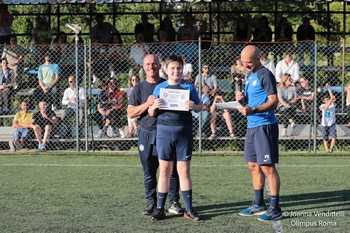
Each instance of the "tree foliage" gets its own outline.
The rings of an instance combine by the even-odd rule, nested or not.
[[[33,22],[36,15],[43,15],[49,20],[51,27],[55,34],[60,31],[64,31],[68,33],[72,36],[74,34],[65,27],[65,23],[76,23],[81,25],[83,34],[86,40],[88,37],[91,25],[94,25],[94,15],[97,13],[104,13],[106,21],[114,24],[119,31],[124,34],[123,38],[125,42],[134,42],[133,30],[136,23],[141,22],[140,15],[144,12],[149,13],[149,21],[155,25],[157,30],[162,19],[166,16],[170,16],[176,29],[181,26],[183,17],[185,13],[192,13],[196,19],[201,19],[208,23],[208,34],[212,34],[213,40],[231,40],[233,31],[239,17],[245,17],[253,30],[258,24],[259,18],[263,15],[268,17],[273,31],[281,16],[287,17],[293,28],[295,33],[304,16],[311,18],[311,23],[319,34],[316,39],[323,40],[328,39],[337,41],[343,36],[343,32],[350,34],[350,17],[347,17],[344,24],[343,8],[345,7],[347,13],[350,7],[344,2],[332,2],[332,3],[308,1],[256,1],[252,2],[226,2],[207,4],[209,3],[181,3],[177,2],[163,3],[153,3],[101,4],[94,5],[89,4],[23,5],[10,5],[9,10],[14,17],[13,30],[14,33],[20,35],[19,40],[20,43],[29,43],[31,31],[33,27]],[[329,4],[331,13],[327,14],[327,4]],[[209,12],[210,8],[212,11],[211,15]]]

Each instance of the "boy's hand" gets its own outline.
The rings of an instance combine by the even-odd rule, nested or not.
[[[163,99],[158,98],[157,100],[156,98],[153,104],[153,108],[155,109],[159,109],[158,108],[162,107],[164,102]]]

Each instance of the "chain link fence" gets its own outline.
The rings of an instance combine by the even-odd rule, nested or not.
[[[89,44],[64,44],[44,46],[20,45],[2,47],[2,54],[7,60],[11,75],[2,75],[0,111],[0,150],[8,150],[15,130],[12,126],[14,116],[21,108],[21,101],[27,101],[31,112],[40,112],[38,102],[44,100],[57,117],[57,122],[53,123],[47,144],[47,150],[74,151],[94,151],[107,150],[120,151],[137,150],[137,119],[128,119],[126,112],[130,92],[136,83],[145,79],[145,74],[142,68],[143,59],[146,54],[152,53],[158,56],[162,64],[160,75],[165,78],[164,69],[164,59],[172,53],[184,56],[185,63],[183,79],[196,85],[206,108],[199,114],[193,114],[194,151],[242,151],[245,138],[246,120],[237,110],[219,109],[215,106],[214,102],[235,100],[235,91],[244,90],[244,76],[241,71],[239,56],[242,49],[246,44],[227,42],[195,41],[171,43],[145,44],[104,45],[93,42]],[[303,43],[283,43],[255,44],[263,53],[261,60],[263,64],[275,74],[278,83],[278,89],[288,88],[288,108],[281,101],[276,112],[279,121],[280,151],[324,151],[320,122],[322,117],[320,108],[324,95],[328,91],[325,87],[328,82],[335,97],[337,140],[335,150],[344,151],[349,149],[350,130],[349,125],[349,104],[346,99],[346,89],[349,82],[349,67],[345,64],[349,57],[350,48],[344,43],[327,42],[307,42]],[[216,79],[218,90],[208,98],[202,94],[202,87],[212,88],[213,82],[207,81]],[[32,131],[31,136],[25,147],[31,150],[37,148],[38,142]],[[289,87],[282,86],[286,72],[291,75],[293,85]],[[82,88],[78,96],[69,88],[77,85]],[[55,85],[51,85],[57,72],[60,79]],[[43,65],[49,56],[50,63],[59,66]],[[293,63],[286,65],[286,57],[292,58]],[[38,75],[43,78],[43,82],[39,85]],[[44,92],[45,86],[50,88]]]

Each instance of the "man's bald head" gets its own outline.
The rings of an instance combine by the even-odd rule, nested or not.
[[[250,72],[256,72],[261,66],[261,64],[259,58],[260,54],[260,50],[256,47],[251,45],[248,45],[242,50],[241,55],[241,60],[244,67]]]
[[[143,65],[144,67],[146,63],[150,61],[153,61],[159,64],[159,60],[158,57],[152,54],[147,54],[149,55],[146,55],[144,59]]]
[[[152,79],[156,81],[159,80],[159,71],[161,67],[158,57],[152,54],[149,54],[145,56],[143,63],[143,68],[146,74],[146,78],[150,83]]]

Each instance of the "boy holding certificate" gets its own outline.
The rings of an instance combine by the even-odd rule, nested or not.
[[[183,196],[186,209],[184,214],[184,218],[196,221],[201,219],[199,215],[192,209],[192,185],[190,175],[190,163],[191,159],[193,142],[192,127],[192,120],[191,109],[198,113],[203,108],[195,88],[192,84],[186,84],[182,81],[183,65],[183,61],[181,57],[172,54],[166,61],[166,72],[168,76],[168,80],[156,86],[153,94],[156,98],[153,105],[148,108],[149,115],[158,117],[156,140],[157,138],[157,147],[160,170],[158,184],[158,205],[156,210],[153,215],[151,221],[160,220],[165,218],[164,206],[169,190],[169,182],[173,167],[174,161],[178,161],[176,163],[180,181],[180,187]],[[184,90],[188,90],[189,94],[187,98],[181,95],[176,95],[170,100],[174,101],[178,98],[178,104],[183,105],[185,109],[177,108],[164,108],[165,102],[160,93],[164,93],[164,89],[168,89],[165,93],[171,94],[176,89],[180,93]]]

